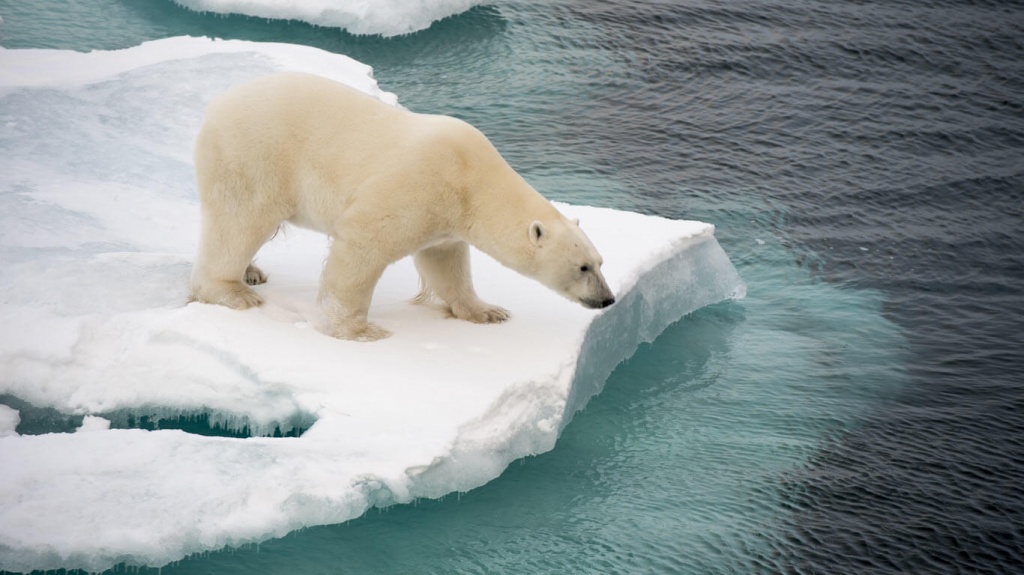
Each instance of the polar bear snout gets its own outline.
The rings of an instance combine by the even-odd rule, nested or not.
[[[610,296],[603,299],[598,300],[586,299],[581,299],[580,302],[586,307],[592,309],[602,309],[614,304],[616,300],[614,296]]]
[[[588,294],[576,298],[584,307],[592,309],[603,309],[615,303],[616,299],[614,294],[608,286],[603,277],[597,273],[593,273],[588,279]]]

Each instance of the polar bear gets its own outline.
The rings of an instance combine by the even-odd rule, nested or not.
[[[250,261],[285,221],[327,234],[332,240],[321,278],[319,300],[332,337],[370,342],[390,335],[386,330],[367,321],[373,291],[386,266],[412,253],[422,287],[414,302],[438,298],[451,316],[483,324],[508,320],[508,311],[478,299],[470,276],[469,244],[504,265],[589,308],[604,308],[615,300],[601,272],[602,257],[576,223],[567,219],[515,172],[481,132],[461,120],[446,116],[418,114],[385,103],[338,82],[312,75],[284,72],[234,87],[210,103],[194,149],[202,220],[199,247],[190,282],[192,300],[243,309],[263,303],[251,286],[265,282],[267,276]]]

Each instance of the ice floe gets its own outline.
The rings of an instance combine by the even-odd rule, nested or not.
[[[483,0],[376,0],[369,2],[365,0],[302,0],[285,2],[280,0],[173,0],[178,4],[197,11],[224,14],[237,14],[272,19],[297,20],[320,26],[342,28],[354,34],[392,36],[411,33],[428,28],[434,22],[463,12],[483,2]]]
[[[620,301],[602,312],[582,309],[474,251],[474,276],[480,296],[511,310],[514,319],[496,326],[446,320],[437,309],[409,304],[419,284],[409,259],[391,266],[378,286],[370,316],[394,336],[371,344],[335,340],[318,332],[315,296],[327,240],[318,234],[290,227],[261,251],[258,262],[271,278],[259,288],[267,304],[244,312],[187,302],[187,280],[198,234],[198,209],[191,165],[191,147],[206,101],[232,84],[273,71],[298,70],[336,78],[393,103],[396,97],[380,90],[366,65],[308,47],[175,37],[121,51],[81,53],[49,50],[0,50],[0,326],[0,401],[52,409],[74,420],[74,432],[18,434],[19,411],[0,404],[0,569],[106,568],[120,562],[158,566],[195,552],[275,538],[302,527],[346,521],[372,507],[468,490],[497,477],[512,460],[552,449],[560,430],[600,387],[615,366],[673,322],[701,306],[743,294],[743,284],[713,235],[714,226],[591,207],[558,205],[569,216],[578,218],[605,258],[604,273]],[[170,429],[129,429],[132,421],[199,415],[222,427],[249,430],[253,437],[217,437]]]

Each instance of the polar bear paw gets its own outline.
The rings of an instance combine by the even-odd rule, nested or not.
[[[242,310],[262,305],[263,301],[262,297],[253,290],[245,286],[239,286],[240,288],[227,293],[216,303],[232,308]]]
[[[451,317],[457,318],[475,323],[500,323],[510,319],[510,313],[505,309],[501,307],[488,304],[484,302],[480,302],[474,305],[456,304],[451,306],[448,311]]]
[[[261,269],[251,263],[246,269],[244,277],[245,283],[251,286],[264,284],[267,280],[267,276]]]
[[[211,285],[194,286],[190,301],[221,305],[238,310],[242,310],[262,305],[264,299],[248,286],[240,281],[232,282],[217,282]]]
[[[352,341],[367,342],[377,341],[388,337],[392,334],[387,330],[381,327],[371,323],[365,323],[357,326],[347,325],[335,325],[331,331],[330,335],[335,338]]]

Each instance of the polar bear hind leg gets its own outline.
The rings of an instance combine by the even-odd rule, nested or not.
[[[236,309],[244,309],[261,305],[263,300],[250,286],[264,283],[267,275],[251,263],[253,257],[262,245],[271,238],[280,225],[280,221],[269,219],[263,222],[242,222],[233,214],[219,214],[206,211],[203,215],[199,250],[190,281],[192,301],[223,305]]]
[[[489,304],[478,297],[472,285],[468,243],[461,241],[450,241],[415,252],[414,261],[421,279],[421,291],[413,301],[417,303],[427,303],[434,295],[445,303],[445,309],[450,316],[476,323],[496,323],[506,321],[510,316],[509,312],[503,308]]]

